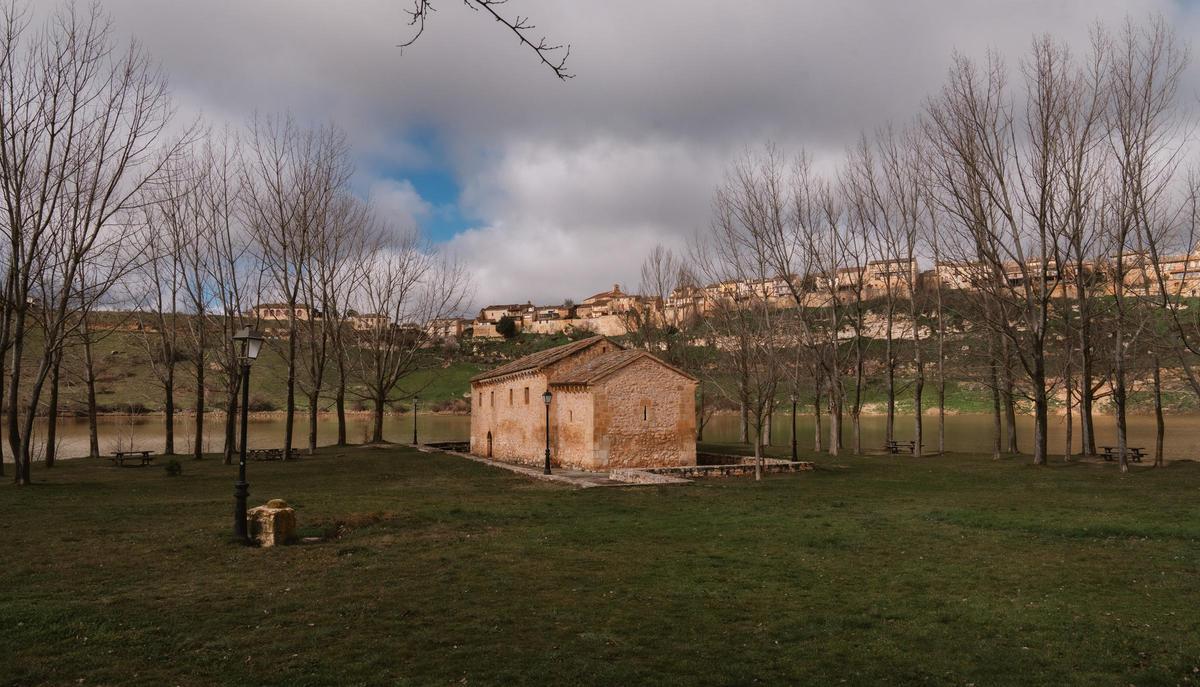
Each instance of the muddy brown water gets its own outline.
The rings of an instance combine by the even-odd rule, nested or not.
[[[100,451],[107,454],[119,448],[162,451],[163,417],[155,415],[137,416],[105,416],[100,419]],[[960,414],[946,417],[946,442],[948,451],[990,452],[991,448],[992,416],[985,414]],[[1167,416],[1165,454],[1171,460],[1200,458],[1200,413]],[[462,441],[469,439],[470,416],[419,414],[417,421],[418,439],[423,442]],[[276,448],[282,445],[284,418],[277,414],[251,417],[248,433],[250,448]],[[59,422],[59,456],[66,458],[86,455],[88,439],[86,418],[61,418]],[[706,441],[729,442],[737,440],[738,420],[735,414],[720,414],[710,420],[703,435]],[[1154,439],[1154,417],[1132,414],[1129,418],[1130,445],[1152,450]],[[385,415],[384,438],[398,443],[412,440],[412,415]],[[863,447],[876,450],[884,444],[885,417],[875,415],[862,417]],[[176,421],[176,452],[190,453],[194,428],[192,416],[182,415]],[[207,417],[205,451],[220,450],[223,428],[223,416],[215,415]],[[371,418],[356,414],[348,418],[348,440],[355,443],[367,439]],[[802,451],[813,448],[813,422],[811,416],[797,415],[797,442]],[[1116,444],[1115,420],[1109,416],[1097,416],[1097,445]],[[323,414],[318,420],[318,444],[329,445],[336,439],[336,417]],[[777,414],[771,439],[776,446],[786,446],[790,439],[790,415]],[[1061,417],[1051,417],[1049,447],[1052,454],[1062,454],[1065,426]],[[1031,450],[1032,417],[1018,416],[1019,445],[1024,453]],[[896,437],[903,442],[913,437],[912,417],[902,414],[896,420]],[[925,443],[927,452],[936,448],[937,417],[925,417]],[[294,429],[294,445],[303,447],[307,441],[307,418],[297,416]],[[1080,440],[1077,422],[1074,431],[1075,451],[1079,450]],[[849,427],[846,427],[845,445],[850,446]],[[38,431],[44,433],[44,421]]]

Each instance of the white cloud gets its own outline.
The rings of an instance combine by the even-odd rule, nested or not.
[[[424,218],[429,217],[433,211],[431,204],[424,200],[408,180],[381,179],[373,182],[368,188],[367,197],[379,217],[396,227],[403,228],[419,226]]]

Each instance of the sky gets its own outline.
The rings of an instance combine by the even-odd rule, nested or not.
[[[709,227],[713,193],[734,157],[770,142],[792,155],[805,149],[818,163],[831,165],[862,132],[911,121],[944,78],[953,51],[977,57],[996,49],[1014,69],[1035,34],[1051,33],[1083,51],[1091,25],[1163,13],[1188,45],[1200,34],[1200,6],[1189,0],[745,0],[510,0],[500,11],[527,16],[551,41],[571,44],[570,80],[562,83],[503,27],[458,0],[434,0],[435,11],[416,45],[398,48],[410,35],[403,0],[100,0],[120,32],[138,39],[167,71],[182,114],[242,125],[256,112],[290,112],[303,122],[339,124],[348,134],[356,171],[352,187],[396,225],[416,224],[441,249],[461,258],[473,274],[477,307],[487,303],[576,301],[617,284],[636,291],[642,260],[657,243],[682,252],[691,236]],[[1200,93],[1200,81],[1194,68],[1188,74],[1187,97]]]

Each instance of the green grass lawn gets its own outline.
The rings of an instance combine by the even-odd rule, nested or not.
[[[1183,463],[1121,475],[1109,465],[1081,464],[1032,468],[1025,459],[992,460],[961,455],[932,458],[821,458],[816,472],[752,480],[705,481],[685,486],[573,490],[524,478],[462,459],[396,450],[331,449],[293,464],[255,463],[249,467],[253,503],[276,497],[292,501],[305,531],[341,531],[338,539],[271,550],[238,547],[229,542],[234,469],[212,460],[185,463],[182,477],[168,478],[162,468],[118,469],[90,460],[65,461],[27,488],[0,486],[0,520],[4,534],[0,584],[0,685],[697,684],[1198,684],[1200,677],[1200,464]]]

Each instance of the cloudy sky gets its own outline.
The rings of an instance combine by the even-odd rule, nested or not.
[[[570,43],[572,80],[561,83],[501,26],[457,0],[436,0],[436,10],[418,44],[402,50],[395,46],[409,37],[403,0],[101,0],[120,30],[140,39],[168,71],[182,109],[241,124],[255,112],[289,111],[309,122],[335,121],[349,133],[357,168],[355,188],[397,223],[415,222],[435,241],[467,262],[475,275],[478,303],[578,299],[619,283],[636,288],[641,260],[656,242],[682,249],[689,235],[708,226],[712,193],[730,160],[743,150],[772,140],[793,153],[803,147],[818,159],[832,160],[864,130],[913,118],[925,96],[938,87],[954,49],[976,56],[995,48],[1015,62],[1035,33],[1051,32],[1083,48],[1090,24],[1163,12],[1188,43],[1200,35],[1200,7],[1188,0],[845,0],[751,0],[735,3],[700,0],[512,0],[501,10],[529,16],[551,40]],[[1188,88],[1200,92],[1194,69]]]

